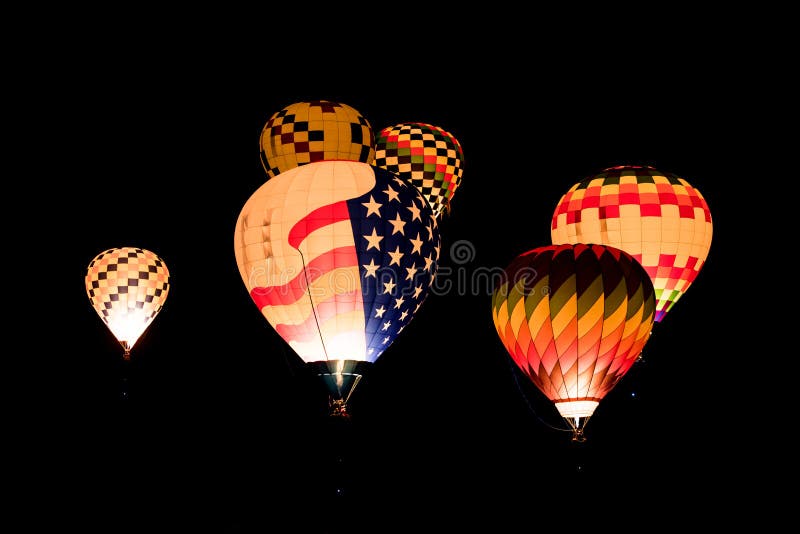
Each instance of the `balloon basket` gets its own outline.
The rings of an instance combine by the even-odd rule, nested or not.
[[[583,431],[583,428],[573,428],[572,431],[572,442],[582,443],[586,441],[586,437]]]
[[[346,403],[344,399],[332,399],[329,401],[330,409],[329,417],[334,417],[348,419],[350,418],[350,414],[347,411],[347,407]]]

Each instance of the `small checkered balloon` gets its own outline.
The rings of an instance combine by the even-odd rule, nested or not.
[[[382,129],[376,137],[375,165],[388,170],[408,181],[417,188],[428,201],[436,217],[440,218],[442,212],[449,208],[450,202],[462,179],[464,158],[462,148],[458,140],[451,134],[439,127],[423,123],[402,123]]]
[[[335,160],[349,160],[372,164],[375,156],[375,135],[370,123],[355,109],[343,103],[321,100],[293,103],[271,116],[263,128],[260,138],[260,154],[262,165],[269,178],[293,168],[313,162]]]
[[[155,253],[140,248],[125,247],[109,249],[99,254],[90,262],[85,279],[86,290],[93,307],[112,333],[124,347],[126,359],[130,350],[162,308],[169,291],[169,274],[166,264]]]
[[[655,288],[656,302],[655,322],[659,322],[694,281],[704,264],[709,252],[712,236],[712,220],[708,206],[703,196],[683,178],[650,167],[630,166],[619,166],[607,169],[574,185],[559,201],[552,218],[551,235],[553,244],[576,243],[590,243],[614,246],[630,254],[645,268]]]

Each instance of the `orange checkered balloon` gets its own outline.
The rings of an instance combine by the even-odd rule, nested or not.
[[[553,214],[551,232],[553,244],[574,243],[594,243],[614,246],[632,255],[647,271],[655,288],[656,302],[655,322],[659,322],[695,280],[709,253],[712,236],[712,219],[707,203],[699,191],[682,178],[647,166],[619,166],[607,169],[576,184],[561,198]]]
[[[319,161],[346,160],[373,164],[375,156],[375,134],[369,122],[357,110],[346,104],[323,100],[299,102],[287,106],[270,117],[263,128],[260,138],[260,156],[263,167],[269,178],[296,167]]]

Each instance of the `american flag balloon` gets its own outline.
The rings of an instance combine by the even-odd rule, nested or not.
[[[441,243],[436,220],[425,198],[409,183],[388,171],[362,162],[338,160],[311,163],[283,172],[264,183],[245,203],[235,227],[235,256],[242,278],[251,297],[266,319],[298,356],[317,370],[330,386],[333,401],[341,410],[366,365],[375,361],[407,326],[426,298],[435,276]]]

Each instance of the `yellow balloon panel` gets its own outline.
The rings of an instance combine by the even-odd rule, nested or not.
[[[155,254],[142,248],[124,247],[109,249],[97,255],[89,264],[85,278],[85,284],[88,296],[95,310],[116,338],[130,349],[162,308],[169,291],[169,272],[165,263]]]
[[[345,104],[321,100],[295,103],[284,108],[270,117],[262,130],[260,141],[260,158],[265,171],[270,178],[296,167],[319,161],[342,160],[358,161],[371,164],[375,156],[375,135],[369,122],[355,109]]]
[[[449,209],[450,203],[462,179],[464,155],[461,145],[454,136],[440,127],[424,123],[401,123],[381,130],[376,138],[375,165],[388,170],[413,184],[429,202],[435,217],[439,218],[444,211]]]

